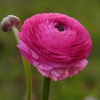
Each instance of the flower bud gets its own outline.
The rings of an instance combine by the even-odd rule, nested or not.
[[[7,17],[3,18],[0,24],[1,29],[5,32],[7,32],[11,30],[13,26],[18,27],[20,23],[20,19],[17,17],[13,15],[8,15]]]

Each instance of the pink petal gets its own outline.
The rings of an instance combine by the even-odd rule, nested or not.
[[[84,67],[83,68],[87,66],[88,62],[86,59],[84,59],[80,61],[75,65],[73,66],[78,67],[82,67],[80,68]]]
[[[43,63],[43,62],[37,67],[43,70],[49,70],[53,69],[53,66],[49,64],[47,63],[49,62],[45,63],[47,62]]]
[[[51,74],[49,76],[52,80],[57,81],[58,80],[57,77],[56,77]]]
[[[88,61],[84,59],[84,60],[79,61],[78,63],[71,67],[70,66],[68,73],[69,71],[69,76],[71,77],[76,74],[77,74],[82,70],[85,68],[88,63]]]
[[[38,68],[37,67],[38,70],[43,76],[48,77],[49,76],[49,72],[48,74],[47,72],[42,70]]]

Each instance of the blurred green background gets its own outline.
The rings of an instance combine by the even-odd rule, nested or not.
[[[72,78],[68,78],[65,80],[56,82],[52,81],[51,86],[50,96],[50,100],[91,100],[89,99],[84,99],[89,96],[93,96],[98,99],[95,100],[100,100],[100,49],[100,0],[0,0],[0,20],[1,22],[2,18],[10,14],[18,16],[21,20],[21,24],[27,18],[33,15],[38,13],[49,12],[57,12],[66,14],[75,18],[81,22],[87,29],[91,35],[93,42],[93,47],[92,52],[88,59],[89,63],[87,67],[81,72],[77,75]],[[20,55],[17,47],[16,46],[16,41],[14,36],[12,32],[5,33],[0,30],[0,100],[25,100],[26,87],[25,86],[25,76],[24,69]],[[42,80],[43,78],[37,71],[34,67],[31,67],[32,71],[32,84],[33,88],[32,93],[32,100],[40,100],[41,96],[41,92]],[[19,29],[20,31],[20,26]],[[95,99],[90,99],[93,100]]]

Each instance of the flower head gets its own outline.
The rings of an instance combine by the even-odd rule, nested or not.
[[[92,42],[90,36],[88,32],[82,24],[75,19],[66,15],[57,13],[46,13],[42,14],[38,14],[31,17],[26,20],[22,26],[21,30],[19,33],[20,41],[18,45],[17,45],[19,49],[21,54],[31,63],[34,65],[43,76],[51,78],[51,79],[56,81],[58,80],[62,80],[68,77],[72,77],[73,75],[77,74],[86,67],[86,66],[88,62],[86,59],[89,55],[91,51],[92,47]]]

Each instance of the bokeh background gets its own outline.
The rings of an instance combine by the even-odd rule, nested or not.
[[[25,19],[33,15],[38,13],[51,12],[57,12],[66,14],[75,18],[78,20],[86,27],[90,34],[92,38],[93,42],[93,47],[92,52],[88,59],[89,63],[87,67],[81,72],[77,75],[72,78],[68,78],[65,80],[56,82],[52,81],[51,86],[50,96],[50,100],[100,100],[100,0],[0,0],[0,20],[1,22],[2,18],[10,14],[18,16],[21,20],[21,24],[23,23]],[[0,30],[0,100],[25,100],[25,97],[26,89],[24,68],[22,62],[18,49],[16,46],[17,43],[13,34],[13,32],[7,32],[9,33],[2,32],[1,28]],[[42,84],[42,80],[43,78],[37,71],[33,66],[31,66],[32,74],[32,87],[33,85],[32,94],[32,100],[40,100],[42,88],[41,89]],[[88,99],[89,97],[92,98],[98,98],[96,99]],[[20,31],[20,26],[19,29]]]

